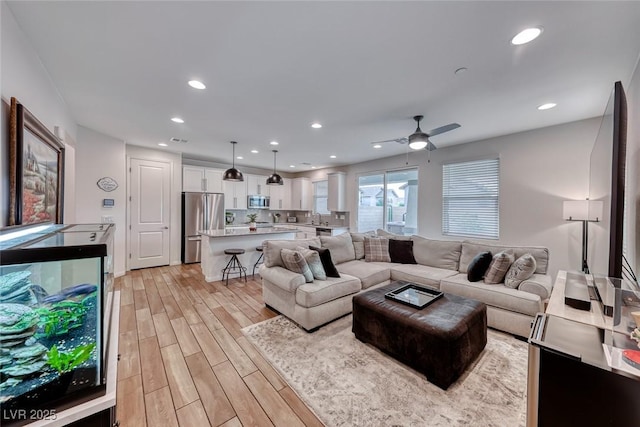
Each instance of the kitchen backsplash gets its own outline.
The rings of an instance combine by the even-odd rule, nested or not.
[[[326,222],[333,226],[349,226],[349,212],[333,212],[330,214],[322,214],[320,220],[317,214],[313,214],[307,211],[279,211],[259,209],[252,209],[248,210],[226,210],[234,215],[233,225],[242,225],[248,222],[247,216],[250,212],[258,214],[256,221],[263,223],[287,223],[287,216],[296,217],[298,224],[305,224],[313,222],[317,224],[319,220],[323,224]],[[279,218],[276,217],[279,213]]]

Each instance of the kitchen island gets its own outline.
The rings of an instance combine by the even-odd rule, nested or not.
[[[245,253],[237,256],[249,275],[252,273],[253,267],[261,253],[256,251],[256,247],[261,246],[264,240],[295,240],[297,229],[290,227],[271,227],[259,228],[255,231],[249,231],[249,227],[236,227],[224,229],[200,231],[199,233],[202,237],[202,245],[201,268],[207,282],[222,280],[222,270],[228,263],[230,256],[224,254],[224,249],[244,249]]]

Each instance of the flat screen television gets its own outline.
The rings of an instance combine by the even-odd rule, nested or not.
[[[590,272],[622,279],[623,265],[624,240],[626,236],[624,231],[625,217],[625,175],[627,127],[627,102],[622,83],[618,81],[614,83],[614,87],[608,102],[605,113],[602,118],[599,131],[591,153],[589,177],[589,199],[594,200],[602,200],[604,204],[604,215],[598,235],[590,249],[590,258],[593,264],[590,268]]]

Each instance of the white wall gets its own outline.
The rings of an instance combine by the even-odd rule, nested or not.
[[[579,270],[581,266],[581,226],[577,223],[570,223],[562,220],[562,201],[568,199],[582,199],[588,196],[588,177],[589,157],[600,121],[596,118],[445,148],[441,148],[431,153],[431,162],[427,163],[427,152],[411,153],[408,166],[406,154],[340,168],[319,170],[303,174],[315,180],[324,179],[327,173],[339,170],[347,171],[347,196],[352,230],[357,229],[357,175],[366,172],[418,167],[419,173],[419,188],[418,227],[420,235],[438,239],[455,239],[442,234],[442,164],[446,163],[498,156],[500,160],[500,243],[518,245],[538,245],[548,247],[550,251],[550,274],[555,275],[559,269]]]
[[[181,155],[165,151],[157,150],[131,145],[126,145],[127,169],[129,168],[131,159],[140,159],[170,163],[171,167],[171,197],[170,201],[171,211],[170,236],[170,261],[171,265],[181,264],[181,202],[182,180],[182,162]],[[130,250],[127,246],[127,254]]]
[[[20,28],[6,2],[2,1],[0,5],[1,24],[0,29],[0,87],[3,104],[10,104],[11,97],[15,97],[53,133],[55,126],[62,127],[74,140],[77,132],[76,123],[69,111],[66,104],[39,58]],[[0,227],[5,226],[7,221],[9,199],[8,188],[8,163],[7,159],[8,147],[8,117],[9,109],[4,106],[0,121],[0,149],[3,157],[0,163]],[[73,174],[74,165],[73,158],[68,158],[65,167],[67,173]]]
[[[126,165],[125,142],[87,128],[79,126],[76,153],[76,222],[81,223],[101,223],[103,216],[111,216],[116,226],[114,241],[114,272],[116,276],[124,275],[126,268],[126,230],[127,226],[126,217]],[[103,177],[112,177],[118,184],[118,188],[110,192],[103,191],[97,185],[97,181]],[[112,208],[102,208],[102,202],[104,198],[114,199],[116,205]]]

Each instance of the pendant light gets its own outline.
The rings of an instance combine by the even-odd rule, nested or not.
[[[409,147],[414,150],[419,150],[425,148],[429,144],[428,135],[421,131],[419,123],[423,118],[422,114],[414,117],[414,119],[417,123],[417,128],[415,132],[408,137],[409,143]]]
[[[235,141],[231,141],[233,148],[232,167],[224,172],[223,177],[223,181],[231,181],[240,182],[244,181],[243,175],[240,171],[235,168],[235,145],[238,143]]]
[[[271,150],[274,154],[274,167],[273,174],[267,178],[266,183],[268,185],[283,185],[283,179],[280,175],[276,173],[276,156],[277,150]]]

